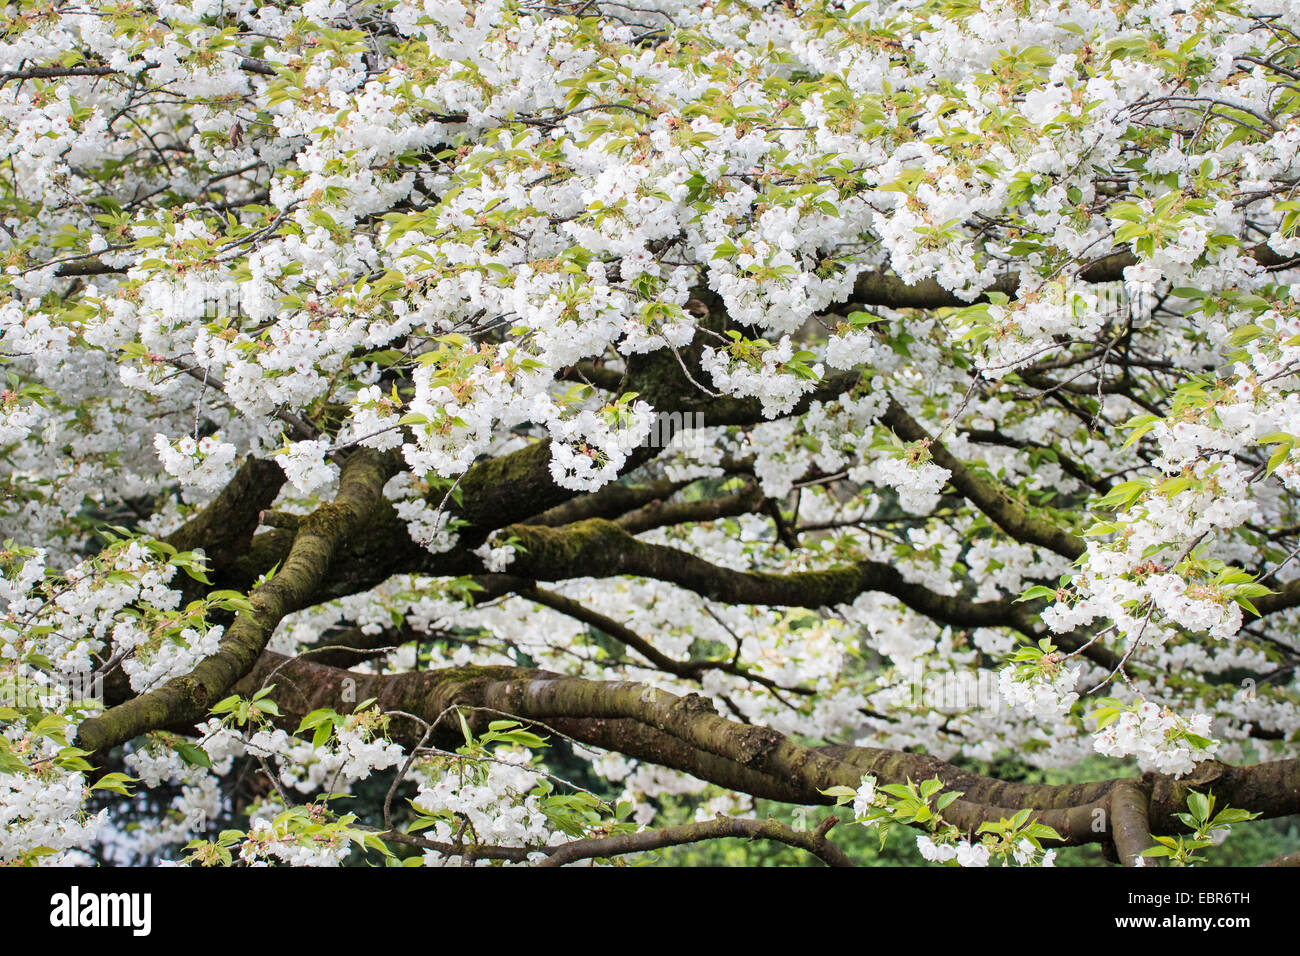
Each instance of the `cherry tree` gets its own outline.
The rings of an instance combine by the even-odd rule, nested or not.
[[[846,828],[909,833],[917,862],[1051,864],[1059,847],[1095,843],[1122,863],[1186,862],[1234,825],[1300,812],[1296,669],[1300,649],[1300,52],[1300,9],[1285,0],[536,0],[152,0],[11,0],[0,23],[0,539],[0,861],[337,864],[353,856],[408,863],[573,863],[734,836],[784,843],[840,865]],[[1005,754],[1080,782],[1058,785],[997,779]],[[758,812],[757,799],[807,807],[802,827]],[[667,820],[666,796],[695,800],[695,820]],[[231,796],[237,770],[261,783],[254,799]]]

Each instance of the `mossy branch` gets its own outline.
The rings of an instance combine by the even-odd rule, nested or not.
[[[1083,539],[1046,519],[1032,515],[1013,501],[999,485],[982,477],[951,454],[942,443],[935,441],[900,405],[892,401],[880,420],[901,439],[908,442],[925,442],[934,462],[951,473],[950,482],[954,488],[991,519],[1009,536],[1022,543],[1037,544],[1071,560],[1077,559],[1086,550]]]
[[[641,541],[615,523],[601,519],[591,519],[555,529],[523,525],[512,526],[506,533],[518,539],[523,549],[510,568],[512,575],[554,581],[578,577],[608,577],[625,573],[673,583],[721,603],[818,608],[851,602],[869,590],[893,595],[909,607],[940,622],[958,626],[1017,626],[1025,622],[1011,601],[975,602],[937,593],[905,580],[894,566],[877,561],[862,561],[830,569],[783,574],[732,570],[670,547]]]
[[[1286,760],[1237,768],[1208,762],[1184,780],[1153,774],[1139,781],[1128,778],[1065,786],[1012,784],[968,772],[930,756],[885,749],[811,748],[771,729],[739,723],[719,716],[708,701],[694,694],[683,697],[641,683],[591,681],[533,669],[505,667],[465,667],[387,675],[360,674],[267,652],[236,689],[247,696],[272,681],[281,714],[277,722],[291,731],[304,714],[322,706],[346,711],[347,702],[374,698],[380,710],[411,714],[430,724],[459,709],[476,729],[503,715],[541,723],[582,743],[677,769],[731,790],[791,803],[832,804],[820,791],[838,785],[856,788],[864,772],[874,774],[880,783],[901,783],[939,777],[947,788],[964,794],[944,810],[944,819],[971,834],[983,823],[1008,819],[1022,808],[1032,809],[1034,818],[1058,831],[1063,846],[1114,841],[1132,858],[1140,834],[1184,832],[1175,815],[1186,810],[1187,792],[1210,785],[1224,802],[1275,817],[1300,813],[1300,760]],[[396,716],[389,728],[393,738],[411,747],[423,736],[424,726]],[[441,743],[454,747],[460,733],[455,720],[443,720]],[[1145,809],[1145,822],[1136,813],[1139,802]]]
[[[78,744],[87,750],[100,752],[150,730],[201,720],[213,703],[254,666],[277,624],[287,614],[310,604],[340,545],[361,528],[370,511],[381,498],[383,486],[396,469],[397,457],[363,448],[353,453],[343,465],[338,495],[333,502],[322,506],[301,523],[283,565],[275,575],[248,594],[252,611],[239,614],[223,636],[218,651],[195,666],[188,674],[169,680],[159,688],[126,701],[79,725]]]

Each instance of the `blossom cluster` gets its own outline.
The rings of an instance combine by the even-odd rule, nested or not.
[[[255,458],[277,462],[285,479],[268,511],[302,516],[333,496],[344,456],[359,446],[401,454],[384,499],[423,563],[381,582],[353,565],[267,637],[272,652],[313,651],[334,627],[399,634],[401,646],[357,670],[533,664],[571,677],[631,679],[724,701],[733,716],[796,736],[985,761],[1014,752],[1036,767],[1069,767],[1097,753],[1175,775],[1210,757],[1293,756],[1300,711],[1293,673],[1300,480],[1300,201],[1300,122],[1288,86],[1300,8],[1289,2],[894,0],[802,5],[743,0],[542,6],[517,0],[175,1],[145,9],[91,0],[75,8],[16,5],[0,36],[0,372],[0,668],[22,681],[121,669],[138,693],[188,672],[219,649],[241,598],[210,596],[204,557],[164,545]],[[459,494],[476,466],[535,448],[555,489],[575,496],[609,491],[705,518],[660,527],[641,512],[637,540],[697,559],[658,562],[660,578],[593,576],[552,583],[557,594],[641,636],[675,671],[523,596],[468,602],[482,574],[514,573],[530,558],[500,527],[467,527]],[[236,759],[267,760],[278,786],[300,794],[360,780],[405,760],[397,744],[349,727],[313,747],[283,727],[234,732],[205,722],[195,729],[214,772],[184,761],[176,739],[132,743],[130,765],[150,786],[180,785],[179,822],[135,841],[149,855],[194,835],[226,808],[214,781]],[[41,714],[0,720],[22,770],[0,774],[0,860],[58,857],[106,829],[85,810],[85,776],[58,742],[31,732],[48,715],[68,742],[92,704],[50,691]],[[445,843],[468,818],[481,838],[519,849],[557,841],[525,755],[479,765],[420,763],[418,802]],[[354,829],[269,800],[251,819],[236,855],[247,862],[340,863],[357,843]],[[805,609],[719,602],[687,572],[702,561],[721,571],[879,584]],[[657,795],[701,795],[703,782],[647,763],[588,755],[653,820]],[[1079,715],[1092,687],[1119,681],[1142,700],[1093,734]],[[986,843],[921,837],[923,858],[976,866],[991,861]],[[1057,639],[1061,655],[1031,667],[1007,659],[1024,633]],[[701,410],[666,450],[649,446],[656,415]],[[907,676],[940,680],[953,694],[913,700]],[[896,435],[883,422],[907,419],[929,438]],[[879,791],[863,784],[854,810],[874,807]],[[1042,859],[1012,840],[1014,860]]]

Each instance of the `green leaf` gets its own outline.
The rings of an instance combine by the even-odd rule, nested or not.
[[[90,787],[91,790],[106,790],[118,793],[130,797],[130,791],[127,784],[139,780],[122,773],[114,772],[106,774]]]
[[[209,756],[203,748],[194,744],[184,743],[175,748],[178,754],[184,762],[192,766],[211,768],[212,764]]]

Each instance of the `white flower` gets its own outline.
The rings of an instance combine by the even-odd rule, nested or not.
[[[947,862],[953,860],[956,856],[956,848],[946,843],[936,844],[929,835],[921,834],[916,839],[916,844],[924,859],[931,862]]]
[[[324,457],[330,446],[329,442],[324,440],[305,440],[292,443],[279,453],[278,460],[288,479],[297,491],[307,496],[338,478],[338,467],[325,462]]]
[[[984,867],[988,866],[991,854],[987,847],[979,843],[972,844],[961,840],[957,845],[955,852],[955,857],[959,865],[963,867]]]
[[[196,442],[192,437],[186,436],[171,444],[164,434],[156,434],[154,440],[154,446],[165,470],[179,480],[184,486],[194,488],[207,493],[213,493],[225,487],[233,474],[236,449],[233,443],[220,441],[217,436],[208,436]]]
[[[1094,746],[1097,752],[1112,757],[1136,756],[1140,769],[1182,776],[1192,771],[1198,762],[1212,758],[1220,747],[1217,740],[1204,747],[1189,740],[1188,735],[1208,739],[1211,732],[1211,717],[1200,713],[1188,719],[1148,701],[1140,701],[1133,709],[1122,713],[1094,737]]]
[[[864,775],[855,796],[853,808],[855,818],[860,819],[866,816],[872,810],[876,797],[876,777],[869,775]]]
[[[874,465],[875,480],[894,488],[899,497],[899,505],[912,514],[929,514],[937,504],[942,489],[950,476],[950,471],[930,462],[909,463],[901,458],[884,458]]]
[[[486,571],[497,573],[505,571],[516,558],[516,550],[511,544],[496,546],[489,540],[471,552],[482,560]]]
[[[1017,665],[1008,665],[999,671],[998,684],[1000,696],[1013,706],[1041,719],[1054,721],[1059,720],[1069,713],[1079,695],[1075,689],[1081,672],[1079,665],[1059,666],[1051,671],[1040,669],[1026,675]]]

